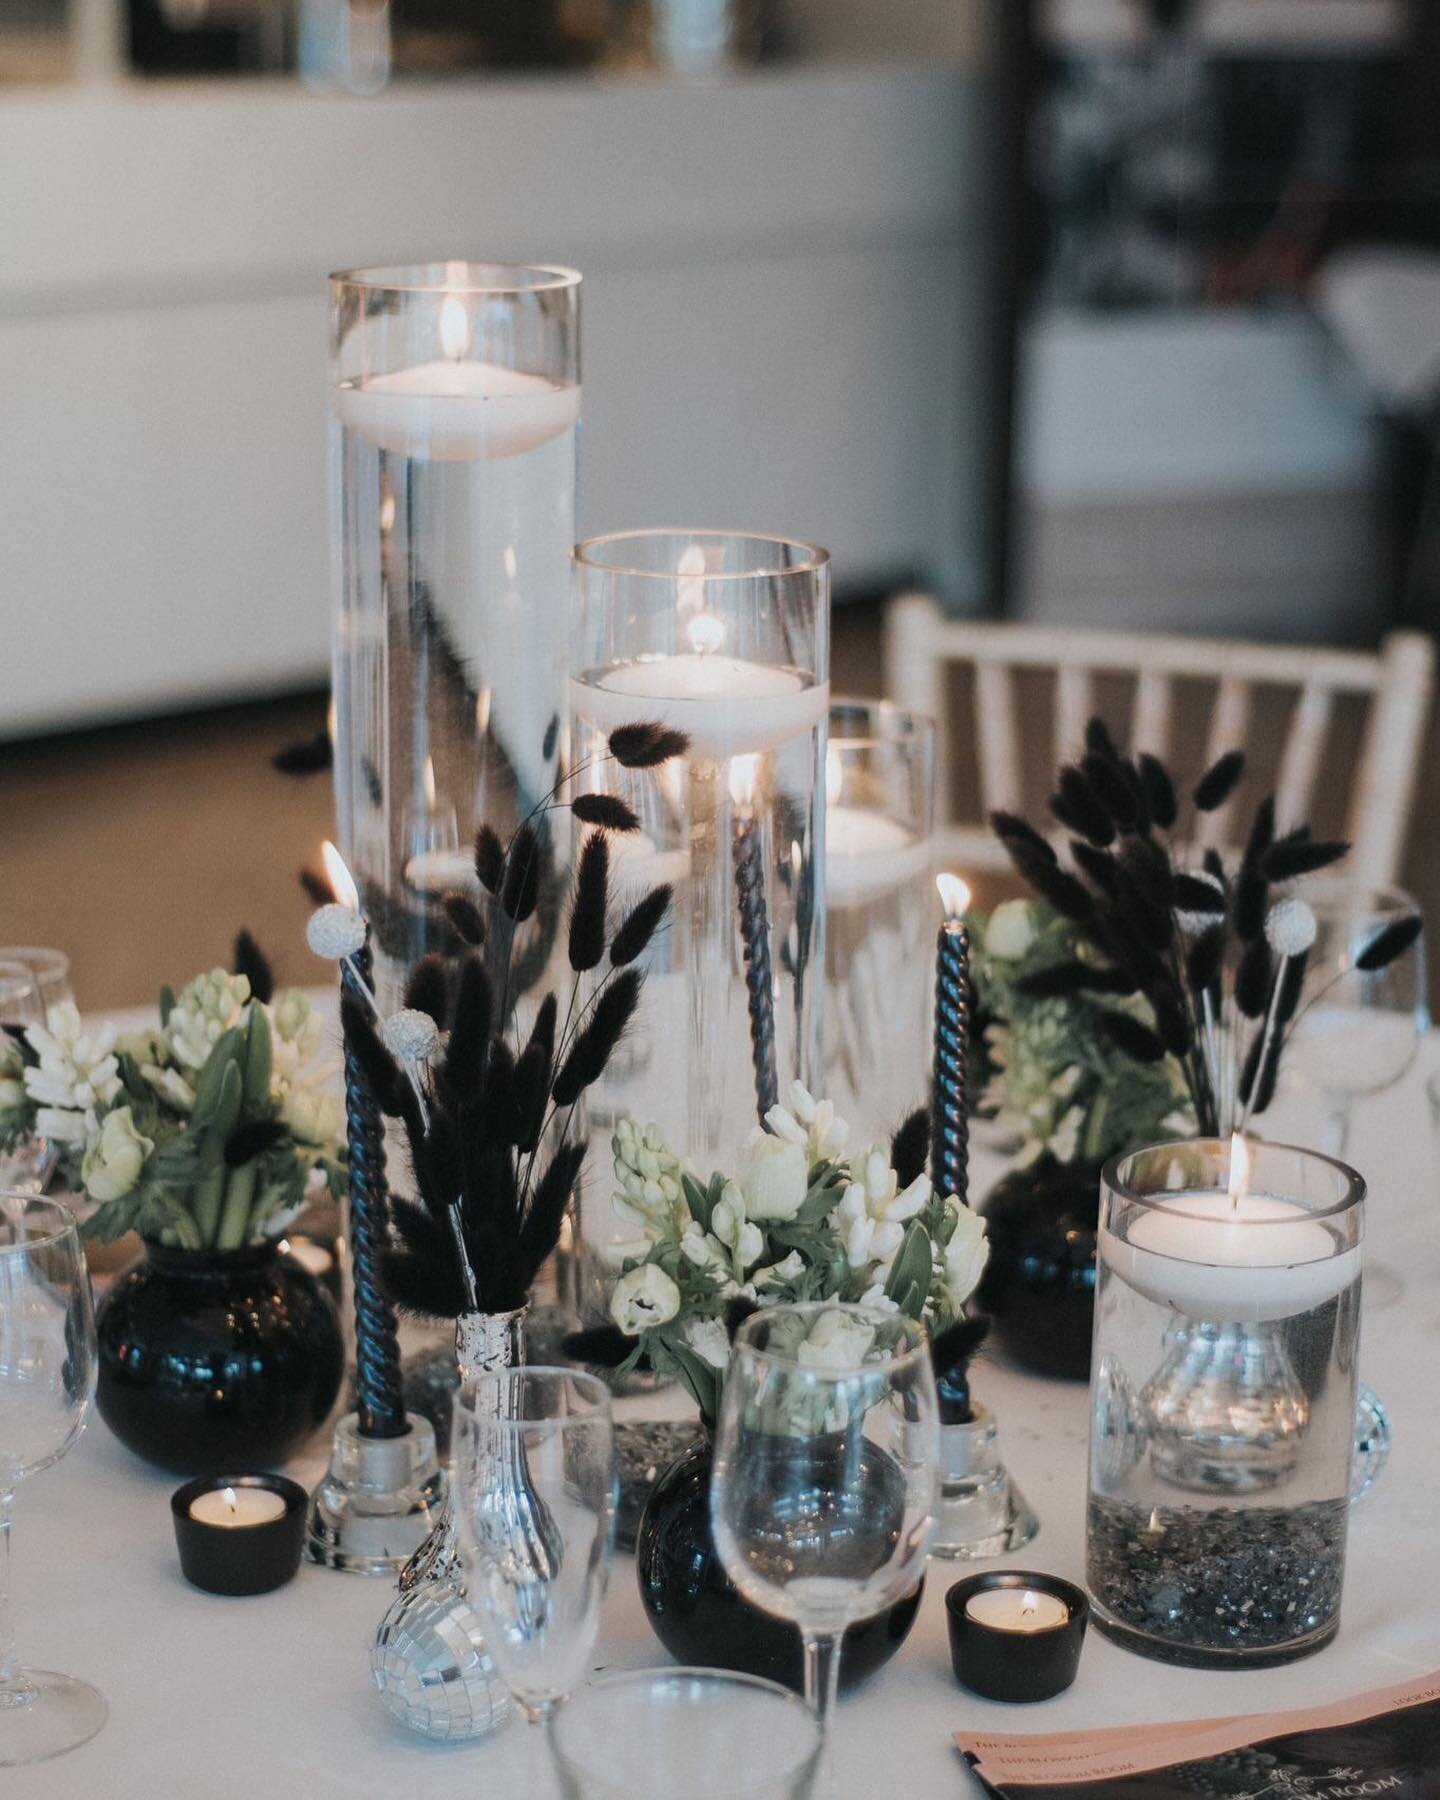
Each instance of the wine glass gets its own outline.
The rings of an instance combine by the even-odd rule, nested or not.
[[[74,1218],[61,1204],[24,1194],[0,1194],[0,1767],[37,1762],[78,1746],[93,1737],[107,1718],[106,1702],[94,1688],[65,1674],[20,1667],[2,1606],[8,1590],[8,1548],[15,1491],[21,1481],[57,1461],[81,1434],[95,1389],[96,1337],[89,1279]]]
[[[7,1037],[12,1052],[21,1042],[29,1025],[45,1025],[47,1014],[38,979],[31,967],[22,960],[0,958],[0,1032]],[[0,1190],[41,1192],[54,1165],[54,1154],[45,1140],[29,1130],[8,1129],[5,1113],[0,1110]]]
[[[521,1367],[482,1376],[457,1395],[454,1404],[455,1486],[459,1526],[471,1555],[470,1602],[479,1614],[491,1654],[508,1688],[532,1723],[547,1721],[582,1676],[593,1649],[611,1559],[617,1479],[609,1394],[597,1378],[568,1368]]]
[[[27,945],[23,946],[0,946],[0,963],[21,963],[31,971],[38,989],[43,1008],[42,1023],[58,1003],[74,999],[69,956],[57,949]]]
[[[841,1638],[851,1620],[888,1608],[919,1581],[935,1519],[939,1414],[928,1341],[922,1328],[898,1313],[881,1314],[861,1306],[823,1302],[770,1308],[752,1316],[737,1333],[725,1382],[714,1460],[711,1513],[718,1553],[729,1578],[753,1606],[798,1625],[804,1644],[805,1694],[824,1729],[837,1694]]]

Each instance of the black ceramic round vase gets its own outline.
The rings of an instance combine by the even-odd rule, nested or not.
[[[343,1346],[336,1308],[315,1277],[271,1243],[228,1252],[182,1250],[149,1245],[144,1259],[118,1278],[98,1310],[98,1411],[117,1437],[137,1455],[166,1468],[193,1475],[275,1467],[323,1423],[337,1396],[343,1368]]]
[[[1089,1378],[1095,1285],[1100,1165],[1062,1165],[1045,1156],[1030,1167],[1009,1172],[983,1202],[991,1253],[978,1295],[980,1307],[993,1317],[993,1336],[1017,1363],[1036,1373],[1081,1381]]]
[[[711,1444],[701,1437],[662,1473],[652,1490],[639,1526],[635,1557],[641,1597],[649,1622],[666,1649],[682,1664],[727,1669],[777,1680],[797,1692],[803,1691],[803,1652],[798,1628],[751,1607],[728,1579],[717,1555],[710,1521]],[[849,1691],[879,1669],[901,1647],[917,1616],[923,1582],[884,1613],[856,1622],[845,1633],[841,1663],[841,1691]]]

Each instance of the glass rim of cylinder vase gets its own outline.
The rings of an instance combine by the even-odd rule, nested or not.
[[[27,1217],[33,1213],[47,1215],[54,1221],[53,1228],[40,1230],[11,1243],[0,1242],[0,1257],[25,1253],[61,1242],[69,1234],[78,1234],[78,1224],[72,1212],[62,1203],[18,1190],[0,1189],[0,1226],[13,1225],[16,1221],[7,1203],[17,1201],[21,1203],[20,1211]]]
[[[471,1415],[482,1420],[487,1431],[498,1429],[510,1433],[529,1432],[541,1427],[588,1423],[610,1415],[611,1390],[600,1378],[574,1366],[519,1364],[500,1369],[480,1371],[455,1393],[452,1404],[455,1414]],[[565,1384],[584,1404],[561,1413],[526,1410],[521,1404],[515,1411],[497,1415],[486,1409],[483,1397],[500,1389],[522,1392],[534,1380],[536,1386]]]
[[[1212,1212],[1186,1210],[1173,1204],[1178,1195],[1226,1190],[1231,1138],[1195,1138],[1161,1141],[1113,1155],[1101,1170],[1102,1187],[1127,1205],[1212,1225],[1217,1222]],[[1285,1186],[1270,1187],[1260,1176],[1261,1163],[1287,1157],[1332,1170],[1337,1178],[1338,1197],[1331,1203],[1314,1207],[1304,1206],[1297,1217],[1239,1216],[1225,1220],[1226,1229],[1249,1233],[1287,1231],[1340,1217],[1361,1206],[1367,1195],[1366,1181],[1354,1168],[1339,1159],[1308,1146],[1246,1138],[1253,1164],[1244,1193],[1279,1197],[1301,1203]],[[1159,1159],[1187,1149],[1215,1157],[1214,1179],[1207,1176],[1204,1168],[1182,1173],[1178,1184],[1166,1187],[1136,1185],[1136,1172],[1149,1159]],[[1363,1235],[1363,1219],[1357,1237]]]
[[[892,700],[832,693],[829,704],[829,729],[827,742],[848,751],[933,742],[937,729],[935,719],[930,715],[903,707]],[[853,733],[842,728],[845,722],[839,715],[863,715],[875,723],[863,732]]]
[[[763,1362],[821,1380],[841,1380],[901,1369],[930,1355],[931,1341],[923,1326],[902,1313],[880,1312],[856,1302],[821,1300],[761,1309],[744,1320],[734,1336],[732,1354],[757,1362]],[[778,1320],[788,1317],[813,1318],[836,1312],[867,1325],[893,1333],[905,1340],[905,1346],[869,1362],[827,1364],[800,1360],[798,1343],[794,1352],[754,1342],[755,1337],[772,1328]]]
[[[781,580],[828,571],[831,560],[829,551],[817,543],[780,534],[710,527],[661,526],[609,532],[580,540],[572,550],[572,561],[579,567],[601,575],[662,582],[671,587],[691,578],[707,588],[728,581]],[[682,560],[687,553],[707,545],[747,545],[800,553],[797,561],[776,560],[743,567],[707,567],[691,575]],[[607,547],[657,545],[666,539],[673,542],[676,554],[668,561],[649,563],[633,560],[613,560],[603,554]]]
[[[482,260],[455,259],[335,270],[327,278],[334,285],[375,292],[501,296],[550,292],[579,287],[584,279],[580,271],[562,264],[512,264]]]
[[[1376,919],[1422,912],[1414,893],[1395,883],[1377,882],[1341,875],[1306,876],[1303,886],[1303,900],[1316,913],[1327,912],[1334,903],[1354,902],[1353,911],[1371,914]]]

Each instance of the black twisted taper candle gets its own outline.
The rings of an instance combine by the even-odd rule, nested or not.
[[[971,998],[969,936],[961,914],[970,896],[962,881],[944,874],[936,880],[947,915],[937,938],[937,956],[931,1113],[930,1175],[933,1189],[940,1196],[956,1195],[963,1204],[968,1201],[968,1127],[966,1080]]]
[[[396,1315],[380,1283],[380,1259],[387,1242],[389,1214],[382,1117],[349,1041],[345,1043],[344,1066],[348,1159],[350,1237],[356,1330],[357,1400],[358,1427],[361,1438],[385,1439],[403,1436],[408,1428],[403,1398]],[[362,948],[341,963],[341,981],[363,1002],[372,985],[372,960],[368,936]]]
[[[746,978],[757,1115],[763,1127],[768,1113],[778,1104],[773,986],[768,909],[765,894],[761,828],[748,806],[737,814],[733,838],[733,861]]]

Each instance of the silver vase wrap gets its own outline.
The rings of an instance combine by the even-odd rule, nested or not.
[[[393,1715],[419,1734],[445,1742],[483,1737],[508,1717],[511,1701],[485,1645],[479,1618],[468,1603],[463,1554],[460,1547],[452,1490],[428,1539],[400,1572],[398,1593],[379,1624],[371,1654],[372,1673],[382,1700]],[[484,1374],[499,1372],[522,1362],[524,1309],[509,1312],[463,1314],[456,1322],[455,1347],[462,1388]]]

